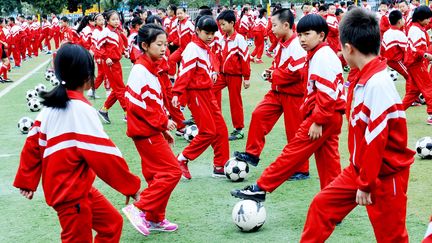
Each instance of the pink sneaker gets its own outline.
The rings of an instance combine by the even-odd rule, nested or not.
[[[147,237],[150,233],[149,228],[149,224],[145,219],[145,214],[140,210],[132,204],[121,209],[126,216],[132,225],[137,231]]]
[[[178,225],[174,223],[169,222],[167,219],[164,219],[163,221],[156,223],[149,221],[150,226],[149,229],[151,231],[161,231],[172,232],[177,230],[178,229]]]

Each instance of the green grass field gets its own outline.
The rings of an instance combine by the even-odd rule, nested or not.
[[[212,152],[211,148],[189,165],[193,178],[190,182],[182,179],[173,193],[167,211],[167,218],[179,224],[179,230],[174,233],[154,233],[146,238],[142,236],[126,221],[123,227],[122,242],[261,242],[265,241],[280,242],[298,242],[302,231],[309,203],[319,189],[319,182],[313,157],[311,161],[311,179],[298,182],[287,182],[267,197],[265,204],[267,212],[267,221],[261,230],[255,233],[240,233],[231,221],[231,209],[239,199],[231,198],[229,191],[234,188],[239,188],[254,182],[265,167],[275,159],[286,143],[283,123],[281,119],[267,138],[267,142],[261,157],[263,162],[256,168],[252,168],[247,181],[239,183],[232,183],[224,179],[211,178],[212,166]],[[25,92],[41,82],[51,87],[44,79],[45,66],[27,80],[0,98],[0,112],[1,116],[0,131],[0,206],[1,210],[0,231],[0,242],[59,242],[60,228],[55,211],[47,206],[40,187],[32,201],[23,198],[12,184],[19,161],[19,154],[26,137],[17,130],[17,121],[23,116],[36,117],[36,113],[31,113],[26,106]],[[431,203],[432,161],[417,159],[411,170],[407,219],[407,225],[411,241],[420,242],[423,237],[429,217],[432,213]],[[335,230],[328,242],[375,242],[373,232],[364,207],[358,207]],[[140,159],[131,140],[125,134],[125,124],[122,120],[123,113],[117,103],[110,113],[112,124],[105,126],[106,131],[121,150],[132,171],[142,178],[141,172]],[[245,113],[246,133],[253,109],[269,89],[269,84],[260,79],[260,74],[270,63],[270,59],[264,57],[265,64],[258,65],[252,64],[251,88],[243,91]],[[409,144],[412,149],[420,137],[432,135],[431,128],[425,124],[426,117],[425,106],[410,108],[407,112],[409,131]],[[98,179],[95,184],[119,210],[124,206],[124,197]],[[24,63],[22,69],[11,71],[11,78],[17,80],[48,59],[45,54],[38,58]],[[348,163],[346,120],[340,139],[341,164],[344,168]],[[230,130],[232,129],[226,92],[224,93],[223,112]],[[230,142],[230,152],[244,149],[246,140]],[[178,154],[188,143],[184,140],[177,137],[173,153]],[[132,64],[128,60],[123,60],[124,77],[126,81]],[[395,83],[402,96],[404,92],[404,81],[400,80]],[[104,98],[92,102],[97,109],[101,106]],[[105,98],[105,92],[101,88],[97,95]],[[0,83],[0,92],[7,86]]]

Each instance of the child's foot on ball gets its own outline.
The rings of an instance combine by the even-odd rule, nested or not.
[[[234,155],[238,160],[246,162],[251,165],[256,167],[257,166],[260,159],[259,158],[259,157],[253,155],[246,152],[242,152],[236,151],[235,150]]]
[[[249,185],[247,186],[243,189],[235,189],[231,191],[231,195],[237,198],[253,200],[257,202],[265,202],[266,192],[262,190],[255,184],[252,185]]]
[[[148,221],[150,226],[149,229],[151,231],[157,231],[172,232],[177,230],[178,229],[178,225],[169,221],[166,219],[164,219],[164,220],[160,222],[156,222]]]

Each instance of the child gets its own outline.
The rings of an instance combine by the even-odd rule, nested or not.
[[[241,92],[242,82],[245,89],[249,88],[250,82],[250,67],[248,45],[244,37],[236,32],[234,28],[236,16],[232,10],[227,10],[220,13],[220,14],[217,18],[221,29],[225,34],[219,42],[220,46],[219,59],[221,64],[219,77],[214,86],[213,90],[219,106],[222,109],[221,103],[222,97],[221,89],[228,87],[231,114],[234,130],[229,137],[229,140],[243,139],[244,135],[242,130],[244,127],[244,121],[243,106]]]
[[[308,52],[304,76],[307,80],[307,93],[301,109],[304,119],[294,137],[289,142],[275,161],[267,167],[254,185],[248,186],[241,190],[234,190],[230,193],[235,197],[260,201],[265,201],[266,192],[272,192],[294,174],[298,169],[302,167],[307,159],[314,153],[322,190],[340,174],[340,161],[338,149],[338,137],[341,131],[342,121],[342,115],[345,110],[345,104],[342,71],[342,67],[338,57],[330,47],[324,42],[328,31],[327,22],[320,16],[313,13],[302,18],[297,25],[298,37],[302,48]]]
[[[9,22],[8,24],[10,28],[11,42],[10,48],[13,56],[14,62],[14,68],[20,68],[21,64],[20,45],[20,38],[21,40],[20,33],[20,28],[19,26],[15,24],[15,18],[13,17],[9,17]]]
[[[9,59],[7,55],[7,47],[8,49],[7,39],[5,34],[3,30],[6,26],[5,20],[4,18],[0,18],[0,49],[1,61],[2,61],[0,69],[0,75],[2,75],[2,77],[0,77],[0,81],[1,83],[8,82],[12,82],[12,80],[8,79],[8,71],[10,63]]]
[[[255,48],[253,52],[251,53],[251,57],[252,61],[258,64],[262,64],[263,62],[261,59],[262,55],[264,51],[264,42],[265,34],[267,23],[267,10],[263,8],[259,10],[259,15],[256,19],[252,30],[254,38]]]
[[[139,17],[134,17],[131,22],[131,26],[128,38],[128,48],[127,53],[128,51],[129,58],[133,64],[134,64],[140,55],[142,54],[140,49],[136,42],[138,31],[143,24],[144,24],[141,18]]]
[[[48,15],[44,14],[42,16],[42,37],[41,41],[44,41],[44,45],[46,46],[47,50],[46,54],[51,54],[51,46],[50,42],[52,37],[51,36],[51,32],[52,26],[50,22],[48,21],[47,16]]]
[[[284,115],[285,133],[287,142],[290,143],[299,127],[303,119],[299,115],[300,107],[303,102],[306,81],[302,77],[302,70],[305,64],[307,52],[301,46],[298,38],[293,30],[294,18],[292,12],[288,9],[283,8],[276,11],[272,14],[273,32],[280,41],[277,49],[277,53],[270,69],[266,70],[267,75],[272,75],[267,79],[271,84],[271,90],[267,92],[263,99],[257,106],[252,114],[245,152],[234,152],[235,156],[240,160],[245,161],[254,166],[258,164],[260,155],[264,147],[265,141],[265,137],[272,129],[282,114]],[[298,178],[308,179],[309,175],[308,161],[305,158],[303,167],[296,171]]]
[[[387,65],[391,68],[395,70],[405,78],[407,84],[412,82],[409,75],[406,67],[403,62],[404,60],[404,55],[406,48],[408,44],[408,40],[405,34],[402,30],[404,26],[404,20],[402,14],[399,10],[393,10],[389,15],[389,20],[392,27],[384,33],[381,45],[380,56],[387,58]]]
[[[339,34],[339,29],[338,31],[339,23],[339,22],[335,14],[336,12],[336,8],[334,4],[329,4],[328,13],[327,18],[326,16],[326,21],[328,25],[329,31],[327,39],[327,42],[334,52],[337,53],[340,51]]]
[[[39,39],[40,33],[40,25],[36,17],[33,17],[31,21],[30,28],[31,35],[30,44],[30,49],[31,47],[30,53],[36,57],[38,56]]]
[[[192,38],[192,42],[187,46],[183,53],[179,74],[173,88],[173,96],[172,103],[174,107],[178,107],[179,103],[179,99],[186,97],[186,102],[199,129],[199,133],[183,151],[178,157],[178,161],[182,170],[183,176],[187,179],[191,179],[191,175],[188,168],[188,162],[195,159],[207,149],[210,144],[214,150],[214,160],[213,177],[224,177],[224,171],[223,167],[229,158],[228,131],[219,107],[212,91],[213,84],[216,80],[217,76],[214,69],[217,68],[217,59],[210,49],[209,45],[213,40],[214,34],[218,29],[216,22],[211,16],[202,16],[197,23],[196,34]]]
[[[253,24],[251,20],[251,18],[249,14],[249,8],[245,7],[244,6],[241,12],[238,30],[236,31],[240,34],[243,35],[245,39],[248,39],[251,35],[250,31]]]
[[[165,211],[170,196],[182,175],[178,162],[169,145],[174,143],[174,139],[168,130],[176,129],[176,123],[168,119],[165,112],[162,99],[163,94],[161,85],[158,79],[158,64],[164,56],[167,45],[167,36],[162,28],[154,24],[146,24],[138,31],[138,44],[144,54],[139,56],[131,71],[127,85],[126,97],[128,101],[127,110],[128,115],[127,126],[127,135],[132,138],[141,158],[143,174],[148,184],[148,188],[142,191],[140,195],[140,200],[128,206],[123,209],[130,221],[143,227],[136,227],[143,235],[149,235],[149,230],[174,231],[179,227],[165,218]],[[133,214],[140,213],[145,214],[141,221],[135,222]]]
[[[61,35],[60,39],[62,39],[62,43],[66,43],[67,42],[77,44],[81,43],[80,42],[79,35],[77,34],[75,30],[74,30],[69,27],[69,19],[65,16],[64,15],[61,19],[60,24],[60,35]]]
[[[118,100],[123,110],[126,111],[126,103],[124,95],[125,91],[125,86],[123,81],[122,68],[120,62],[125,49],[127,46],[127,38],[120,29],[120,23],[119,14],[114,10],[106,12],[107,25],[102,32],[99,40],[98,41],[97,47],[100,51],[101,55],[101,60],[105,62],[106,66],[105,73],[112,89],[112,91],[106,100],[103,106],[98,113],[103,121],[109,125],[111,122],[108,115],[108,111],[114,104]],[[126,114],[124,117],[124,121],[126,121]]]
[[[373,14],[361,9],[353,9],[346,14],[340,25],[340,36],[343,54],[350,66],[359,69],[359,73],[350,85],[348,93],[347,117],[349,121],[348,136],[348,146],[350,154],[350,165],[329,185],[316,195],[310,206],[301,240],[300,242],[324,242],[331,234],[337,223],[342,221],[346,215],[358,205],[366,207],[375,235],[377,242],[408,242],[408,236],[405,223],[409,169],[414,160],[414,151],[407,149],[407,124],[399,95],[387,71],[387,66],[384,58],[378,57],[380,45],[380,31],[377,19]]]
[[[390,24],[388,16],[389,14],[388,10],[388,6],[389,4],[387,0],[382,0],[379,7],[379,11],[378,15],[380,19],[380,30],[381,38],[385,32],[389,29],[390,29]]]
[[[96,175],[116,190],[127,196],[139,197],[140,179],[129,171],[128,167],[119,150],[113,142],[109,139],[97,117],[97,113],[84,96],[83,91],[89,88],[94,77],[94,64],[92,56],[81,46],[74,44],[65,44],[58,50],[54,63],[56,75],[62,83],[48,93],[42,93],[43,103],[46,107],[41,111],[29,133],[21,154],[20,164],[13,184],[25,198],[32,199],[41,178],[44,193],[47,204],[56,210],[62,230],[61,235],[62,242],[93,242],[92,230],[96,231],[95,242],[119,242],[122,230],[122,217],[113,206],[93,185]]]
[[[432,16],[432,12],[427,6],[419,6],[414,11],[412,18],[412,24],[408,32],[408,43],[407,52],[404,57],[404,61],[411,79],[407,80],[405,97],[403,99],[403,107],[406,109],[410,107],[416,100],[419,94],[422,93],[426,101],[428,117],[426,122],[428,125],[432,125],[432,83],[428,71],[428,67],[429,63],[432,59],[432,55],[429,51],[430,43],[429,36],[424,27],[428,25]]]
[[[168,7],[168,15],[170,22],[169,20],[169,25],[166,29],[166,31],[168,34],[168,40],[170,53],[173,53],[178,47],[178,45],[175,45],[173,41],[179,38],[177,30],[178,20],[177,16],[176,15],[177,10],[177,6],[173,4],[170,4]]]

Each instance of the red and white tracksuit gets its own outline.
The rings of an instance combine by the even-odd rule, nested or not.
[[[372,203],[366,207],[369,218],[372,224],[377,242],[408,242],[408,236],[405,224],[409,167],[414,161],[414,152],[407,148],[407,127],[405,113],[398,93],[386,70],[387,66],[385,58],[377,57],[363,67],[356,79],[350,86],[349,90],[347,111],[351,113],[347,115],[349,119],[348,138],[348,146],[350,154],[350,165],[329,185],[316,195],[310,206],[302,236],[301,242],[324,242],[331,234],[337,223],[342,221],[357,205],[356,196],[358,190],[371,193]]]
[[[405,33],[408,33],[410,26],[411,28],[412,20],[412,16],[413,10],[409,9],[409,10],[404,13],[403,12],[403,17],[405,22],[405,26],[404,27]]]
[[[58,18],[55,15],[52,19],[51,23],[52,23],[51,35],[53,40],[54,40],[55,48],[57,49],[59,48],[60,40],[60,27]]]
[[[342,121],[342,114],[344,113],[346,104],[344,92],[342,72],[342,67],[339,59],[332,49],[325,43],[321,43],[312,50],[308,52],[304,78],[307,79],[307,94],[301,109],[304,119],[294,136],[285,147],[282,152],[272,164],[264,170],[257,182],[259,187],[268,192],[272,192],[289,178],[302,167],[311,155],[315,153],[315,158],[320,179],[320,183],[321,189],[325,188],[330,182],[340,174],[340,159],[338,149],[339,135],[341,131]],[[311,140],[309,136],[309,129],[313,123],[322,126],[322,136],[315,140]],[[299,116],[298,111],[295,115]]]
[[[129,55],[129,58],[133,64],[134,64],[140,55],[142,55],[142,52],[139,47],[137,43],[136,44],[137,39],[138,31],[134,29],[131,29],[128,38],[128,47],[127,51]]]
[[[92,35],[93,29],[89,26],[91,25],[86,25],[88,26],[84,27],[80,33],[80,37],[81,39],[80,43],[85,49],[89,50],[91,49],[92,41]]]
[[[52,50],[51,49],[51,46],[50,41],[52,37],[51,35],[52,31],[52,26],[50,22],[48,21],[44,21],[46,22],[42,22],[42,35],[41,44],[43,40],[45,46],[46,46],[48,51]]]
[[[107,109],[111,108],[114,103],[118,100],[123,110],[126,110],[126,104],[124,95],[125,91],[125,86],[123,80],[122,69],[120,61],[122,57],[124,51],[127,46],[127,39],[121,31],[120,29],[116,29],[109,25],[102,30],[100,39],[98,41],[97,47],[100,51],[101,55],[101,60],[106,61],[109,57],[112,61],[114,63],[110,66],[106,65],[106,75],[112,89],[112,91],[105,102],[103,106]]]
[[[174,16],[169,19],[169,24],[167,28],[166,27],[166,31],[168,35],[168,43],[169,43],[173,42],[179,38],[179,36],[177,30],[178,20],[176,16]]]
[[[224,166],[229,157],[228,131],[220,109],[214,96],[212,89],[213,85],[212,74],[217,63],[217,57],[210,51],[210,47],[204,42],[196,36],[193,36],[192,42],[188,44],[182,55],[182,60],[178,77],[173,87],[173,95],[178,96],[180,100],[186,95],[186,102],[199,129],[199,133],[183,151],[182,154],[190,160],[194,160],[200,155],[211,145],[214,150],[214,166],[219,167]]]
[[[26,55],[29,48],[29,42],[30,38],[29,34],[30,30],[29,27],[30,27],[27,21],[24,21],[21,25],[21,35],[20,46],[20,50],[21,58],[24,59],[26,58]],[[31,55],[30,51],[28,54]]]
[[[252,36],[251,33],[253,25],[253,23],[250,16],[248,14],[244,14],[241,18],[239,22],[239,27],[238,25],[237,33],[241,34],[242,35],[247,39]]]
[[[183,19],[178,21],[178,25],[176,27],[177,35],[176,33],[177,38],[173,40],[174,45],[180,47],[172,53],[171,54],[169,58],[169,62],[172,70],[176,70],[175,69],[177,65],[181,60],[182,58],[182,53],[186,47],[191,41],[193,35],[194,37],[195,33],[195,28],[193,23],[187,18]]]
[[[271,77],[271,89],[253,111],[246,143],[246,152],[255,156],[259,157],[264,147],[265,141],[265,137],[272,129],[282,114],[284,115],[286,141],[290,144],[303,119],[299,113],[305,91],[305,81],[302,77],[307,53],[300,45],[298,37],[294,34],[290,39],[284,42],[280,42],[276,50],[276,55],[270,70],[274,71]],[[302,162],[306,162],[299,172],[309,172],[309,167],[307,158]]]
[[[14,59],[14,62],[15,66],[20,66],[21,64],[20,46],[21,34],[20,28],[19,26],[14,24],[15,25],[12,25],[10,30],[11,38],[11,43],[10,47],[12,55]]]
[[[263,16],[262,18],[257,18],[252,29],[254,39],[255,47],[254,51],[251,54],[252,57],[256,57],[260,60],[264,51],[264,40],[266,32],[267,22],[267,18]]]
[[[140,200],[133,204],[146,213],[146,219],[155,222],[162,222],[165,218],[165,212],[168,201],[171,194],[180,179],[182,174],[177,160],[167,141],[165,139],[163,133],[167,132],[168,119],[164,107],[162,87],[158,79],[158,68],[152,60],[146,55],[141,55],[137,60],[130,73],[126,88],[127,110],[128,117],[127,122],[127,135],[132,138],[139,153],[141,158],[142,172],[147,182],[148,187],[140,193]]]
[[[335,15],[333,14],[328,14],[326,18],[326,21],[329,29],[328,34],[326,39],[328,44],[332,50],[336,53],[340,51],[341,49],[341,47],[339,39],[339,23]]]
[[[30,47],[31,51],[30,54],[35,56],[37,57],[39,53],[40,39],[40,26],[39,22],[35,21],[30,25],[30,33],[31,37],[30,42]]]
[[[407,79],[411,79],[407,69],[404,63],[403,64],[404,58],[404,54],[408,45],[408,39],[403,31],[392,26],[391,28],[384,33],[383,38],[381,44],[381,48],[380,55],[387,59],[387,65],[391,68],[395,70],[405,78],[407,85],[413,81]]]
[[[241,91],[243,80],[249,80],[250,76],[250,67],[248,45],[244,37],[235,32],[230,36],[224,35],[219,42],[220,48],[218,56],[220,64],[220,73],[216,82],[213,87],[213,91],[219,106],[222,110],[221,102],[222,98],[222,89],[228,87],[230,106],[231,115],[233,127],[236,129],[244,129],[244,115]]]
[[[94,89],[97,90],[103,81],[105,89],[110,89],[109,80],[108,82],[106,74],[107,70],[106,64],[104,60],[102,60],[102,53],[100,49],[98,47],[98,41],[102,38],[102,34],[103,28],[99,26],[96,26],[92,34],[91,38],[92,42],[91,49],[94,54],[94,58],[96,63],[98,72],[96,78],[94,82]]]
[[[379,12],[380,17],[381,15],[379,24],[380,30],[380,34],[382,40],[382,38],[384,33],[391,27],[388,16],[389,13],[388,12],[384,13]]]
[[[423,240],[422,243],[432,243],[432,218],[431,216],[430,222],[427,229]]]
[[[166,16],[166,18],[165,16],[162,20],[162,26],[166,32],[170,26],[171,20],[170,18]]]
[[[71,100],[67,105],[66,109],[45,108],[41,111],[29,133],[21,153],[20,164],[13,185],[17,188],[35,191],[42,176],[42,185],[47,205],[54,208],[57,212],[62,229],[61,236],[62,242],[93,242],[92,229],[98,232],[94,241],[119,242],[122,229],[122,217],[106,198],[92,186],[96,175],[113,188],[126,196],[134,195],[140,189],[140,179],[131,173],[120,151],[103,130],[96,111],[84,97],[82,93],[67,90],[67,94]]]
[[[7,46],[7,41],[5,33],[2,26],[0,26],[0,40],[2,43],[0,43],[0,53],[1,55],[4,50],[7,56],[7,48],[3,43],[6,43]],[[9,67],[3,61],[1,64],[0,71],[0,75],[1,75],[3,79],[8,79],[8,77],[7,75]],[[9,58],[8,56],[5,58]]]
[[[268,52],[273,52],[273,51],[277,46],[279,42],[277,37],[275,35],[272,30],[272,24],[271,17],[269,17],[266,29],[267,35],[269,38],[271,44],[268,50]]]
[[[427,109],[428,114],[432,115],[432,84],[428,69],[429,61],[422,56],[427,52],[430,45],[429,35],[419,23],[413,23],[408,32],[408,45],[406,54],[404,57],[405,64],[411,77],[410,82],[407,82],[405,96],[403,100],[403,107],[406,109],[410,107],[413,102],[417,99],[419,94],[422,93],[426,101]]]

